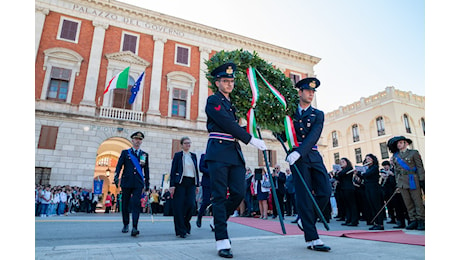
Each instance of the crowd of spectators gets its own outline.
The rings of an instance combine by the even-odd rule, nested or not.
[[[89,189],[67,185],[63,186],[35,185],[35,216],[42,217],[63,216],[79,212],[90,213],[95,213],[98,203],[104,207],[106,213],[113,212],[120,212],[121,192],[116,195],[96,195]],[[329,204],[323,213],[327,222],[334,217],[339,221],[345,221],[342,225],[356,226],[361,221],[366,221],[366,225],[372,225],[373,212],[370,211],[371,205],[365,193],[366,185],[349,162],[343,160],[342,168],[330,172],[330,177],[333,193]],[[264,219],[276,217],[276,210],[273,198],[273,187],[263,187],[262,182],[269,180],[269,176],[263,168],[262,178],[256,178],[251,169],[247,167],[246,178],[246,195],[239,208],[234,212],[233,217],[239,216],[244,217],[257,217]],[[283,215],[290,216],[296,216],[295,197],[295,191],[292,179],[292,174],[288,168],[282,174],[277,164],[271,174],[276,186],[283,185],[284,189],[277,187],[276,192]],[[142,213],[155,214],[162,214],[166,216],[173,216],[170,191],[155,188],[143,193],[141,199]],[[401,213],[401,203],[399,197],[391,203],[387,207],[381,214],[390,219],[389,223],[397,224],[397,227],[403,227],[401,223],[408,215],[404,207]],[[383,195],[386,202],[395,189],[394,175],[389,169],[382,169],[379,184],[376,186]],[[198,209],[202,200],[200,191],[196,198],[196,209]],[[210,207],[205,215],[212,215],[212,207]],[[110,205],[106,204],[107,196],[111,196]],[[198,214],[195,210],[194,215]]]
[[[105,195],[95,194],[92,190],[76,186],[62,185],[53,186],[49,185],[36,185],[35,186],[35,217],[44,217],[65,216],[79,212],[82,213],[96,213],[96,208],[103,208],[105,213],[116,212],[120,212],[121,208],[121,199],[122,193],[114,194],[109,192]],[[152,214],[158,214],[162,213],[166,216],[172,216],[170,203],[171,197],[167,188],[162,195],[160,189],[151,189],[142,194],[141,200],[142,212]]]

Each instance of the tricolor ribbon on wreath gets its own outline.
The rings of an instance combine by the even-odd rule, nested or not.
[[[259,95],[259,90],[257,82],[257,74],[261,78],[264,83],[281,104],[284,108],[284,110],[287,110],[287,104],[285,99],[283,95],[264,78],[258,70],[252,67],[248,67],[247,72],[247,77],[251,88],[252,94],[252,100],[251,107],[247,113],[247,132],[257,138],[260,138],[257,131],[257,126],[256,122],[254,109],[256,106]],[[286,115],[284,119],[284,123],[286,138],[289,148],[298,147],[299,145],[297,141],[294,126],[292,120],[290,116]]]

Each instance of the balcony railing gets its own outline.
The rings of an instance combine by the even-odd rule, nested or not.
[[[121,120],[143,122],[143,112],[141,111],[135,111],[123,109],[108,107],[101,107],[100,110],[100,117]]]

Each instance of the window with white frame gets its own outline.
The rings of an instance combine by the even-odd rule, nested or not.
[[[178,118],[190,119],[191,103],[191,98],[194,92],[195,82],[196,84],[196,79],[188,73],[179,71],[174,71],[166,74],[167,80],[167,89],[169,93],[169,107],[168,116]]]
[[[73,19],[66,17],[61,17],[57,36],[57,39],[71,42],[78,43],[79,34],[81,25],[81,21]]]
[[[183,89],[175,88],[173,89],[172,110],[171,115],[175,117],[187,118],[186,117],[187,99],[188,95],[187,90]]]
[[[68,92],[69,88],[69,84],[71,76],[72,70],[56,67],[52,67],[51,70],[50,81],[47,93],[47,99],[50,100],[63,101],[64,103],[67,99]]]
[[[289,75],[290,78],[294,86],[298,81],[300,81],[300,79],[301,75],[299,74],[298,74],[291,72]]]
[[[44,51],[45,60],[42,68],[46,71],[42,87],[42,92],[40,98],[43,100],[47,100],[62,101],[67,103],[71,103],[75,79],[79,74],[81,64],[83,60],[82,56],[76,52],[65,48],[55,47],[56,48],[51,48]]]
[[[407,133],[411,133],[410,123],[409,122],[409,118],[407,114],[404,114],[403,117],[405,128]]]
[[[358,126],[359,125],[355,124],[352,126],[353,142],[358,142],[360,140],[359,135],[359,131]]]
[[[385,135],[385,129],[383,117],[382,118],[381,116],[376,119],[377,130],[378,136]]]
[[[137,54],[138,50],[139,35],[125,32],[123,32],[122,36],[121,47],[121,51],[130,51],[135,54]]]
[[[338,147],[338,138],[337,131],[333,131],[332,134],[332,143],[333,147]]]
[[[175,64],[177,64],[187,66],[189,67],[190,65],[190,60],[191,48],[186,46],[180,45],[176,45],[175,56]]]

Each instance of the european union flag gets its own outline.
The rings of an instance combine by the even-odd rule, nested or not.
[[[139,77],[132,88],[131,89],[131,93],[132,93],[130,98],[129,101],[130,104],[133,104],[138,92],[139,92],[140,88],[140,85],[143,78],[145,72],[143,72]]]

